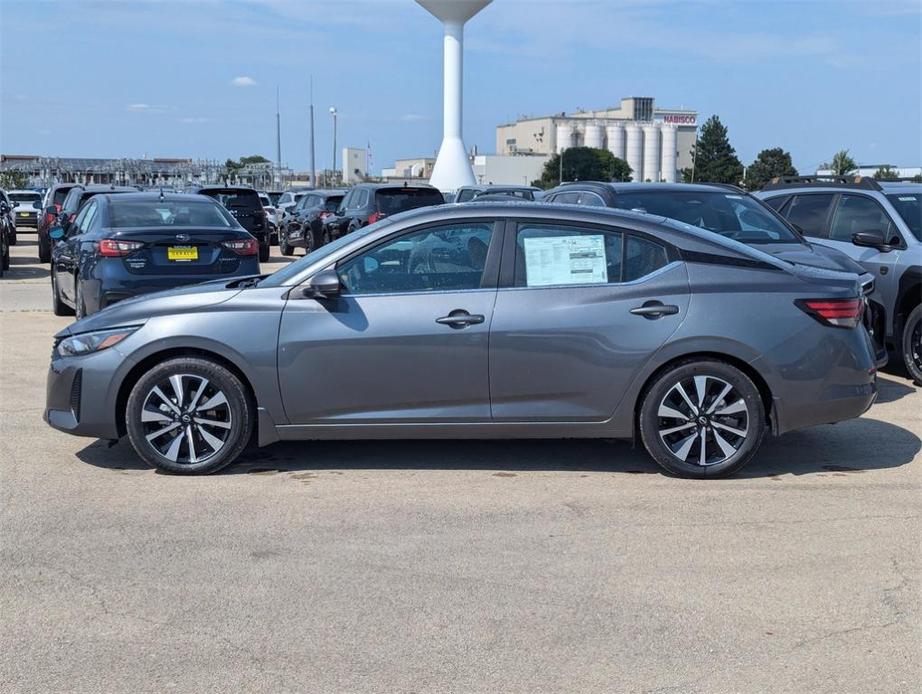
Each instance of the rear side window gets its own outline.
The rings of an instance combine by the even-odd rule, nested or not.
[[[833,240],[851,243],[854,234],[861,232],[878,232],[882,234],[885,240],[890,240],[895,234],[889,217],[880,205],[872,199],[864,196],[848,195],[843,195],[838,203],[830,229],[829,238]]]
[[[830,194],[812,194],[808,195],[798,195],[794,197],[785,215],[790,222],[800,227],[805,235],[818,237],[824,235],[826,218],[834,196]]]
[[[343,200],[343,196],[329,196],[326,200],[323,205],[324,209],[331,212],[335,212],[339,207]]]
[[[378,190],[375,194],[375,200],[379,211],[385,214],[393,214],[417,208],[442,204],[444,200],[439,190],[418,188],[395,188]]]
[[[627,282],[639,279],[665,266],[668,262],[666,249],[660,245],[640,237],[626,236],[622,281]]]
[[[523,225],[517,230],[516,242],[515,286],[524,287],[559,286],[616,283],[620,282],[622,274],[623,237],[621,232],[554,225]]]

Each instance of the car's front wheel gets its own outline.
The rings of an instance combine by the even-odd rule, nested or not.
[[[697,478],[727,476],[737,471],[752,459],[760,444],[766,428],[764,406],[759,391],[748,376],[732,365],[720,361],[701,359],[681,363],[660,375],[647,391],[643,399],[639,416],[641,438],[649,454],[665,469],[679,476]]]
[[[902,349],[905,365],[913,381],[918,385],[922,385],[922,303],[909,314],[905,323],[903,332]]]
[[[214,472],[233,462],[246,447],[253,429],[253,411],[247,391],[239,378],[224,366],[204,358],[181,357],[163,362],[141,377],[132,389],[128,400],[126,417],[129,438],[138,455],[148,463],[164,471],[182,474],[205,474]]]

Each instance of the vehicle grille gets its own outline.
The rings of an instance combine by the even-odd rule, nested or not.
[[[80,422],[80,415],[82,388],[82,368],[76,371],[73,380],[70,395],[70,406],[76,421]]]

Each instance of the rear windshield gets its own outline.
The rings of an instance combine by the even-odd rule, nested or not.
[[[395,188],[393,189],[384,189],[376,191],[376,201],[379,211],[386,214],[392,214],[417,208],[443,204],[444,200],[441,193],[437,190],[405,188]]]
[[[8,193],[9,199],[14,202],[33,202],[41,200],[41,195],[38,193]]]
[[[112,202],[109,208],[110,227],[115,228],[138,227],[217,227],[228,228],[234,226],[232,219],[220,206],[207,202],[169,201],[134,202]]]
[[[272,205],[271,201],[268,196],[264,195],[259,195],[259,199],[261,203],[264,207],[271,207]]]
[[[335,212],[339,207],[344,197],[345,196],[339,195],[341,196],[329,196],[325,201],[323,205],[324,209],[327,211]]]
[[[890,202],[896,209],[900,216],[917,239],[922,241],[922,194],[904,193],[899,194],[888,194],[887,197]]]
[[[802,242],[800,238],[780,220],[759,203],[749,196],[726,192],[687,192],[670,190],[661,192],[652,191],[617,193],[613,207],[666,217],[717,233],[745,244]]]
[[[68,194],[72,188],[59,188],[55,190],[53,197],[52,204],[57,205],[61,205],[64,201]]]
[[[261,209],[262,205],[257,194],[252,191],[205,191],[202,193],[217,200],[228,209],[237,209],[256,210]]]

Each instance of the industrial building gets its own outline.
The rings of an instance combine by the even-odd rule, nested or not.
[[[629,97],[621,99],[620,106],[593,111],[579,110],[570,114],[563,112],[549,116],[520,118],[514,122],[498,125],[496,131],[496,152],[503,155],[552,155],[576,146],[583,146],[608,149],[617,157],[626,161],[633,171],[633,180],[674,182],[681,179],[679,172],[683,169],[692,167],[692,149],[696,139],[697,111],[683,109],[664,109],[656,106],[652,97]]]

